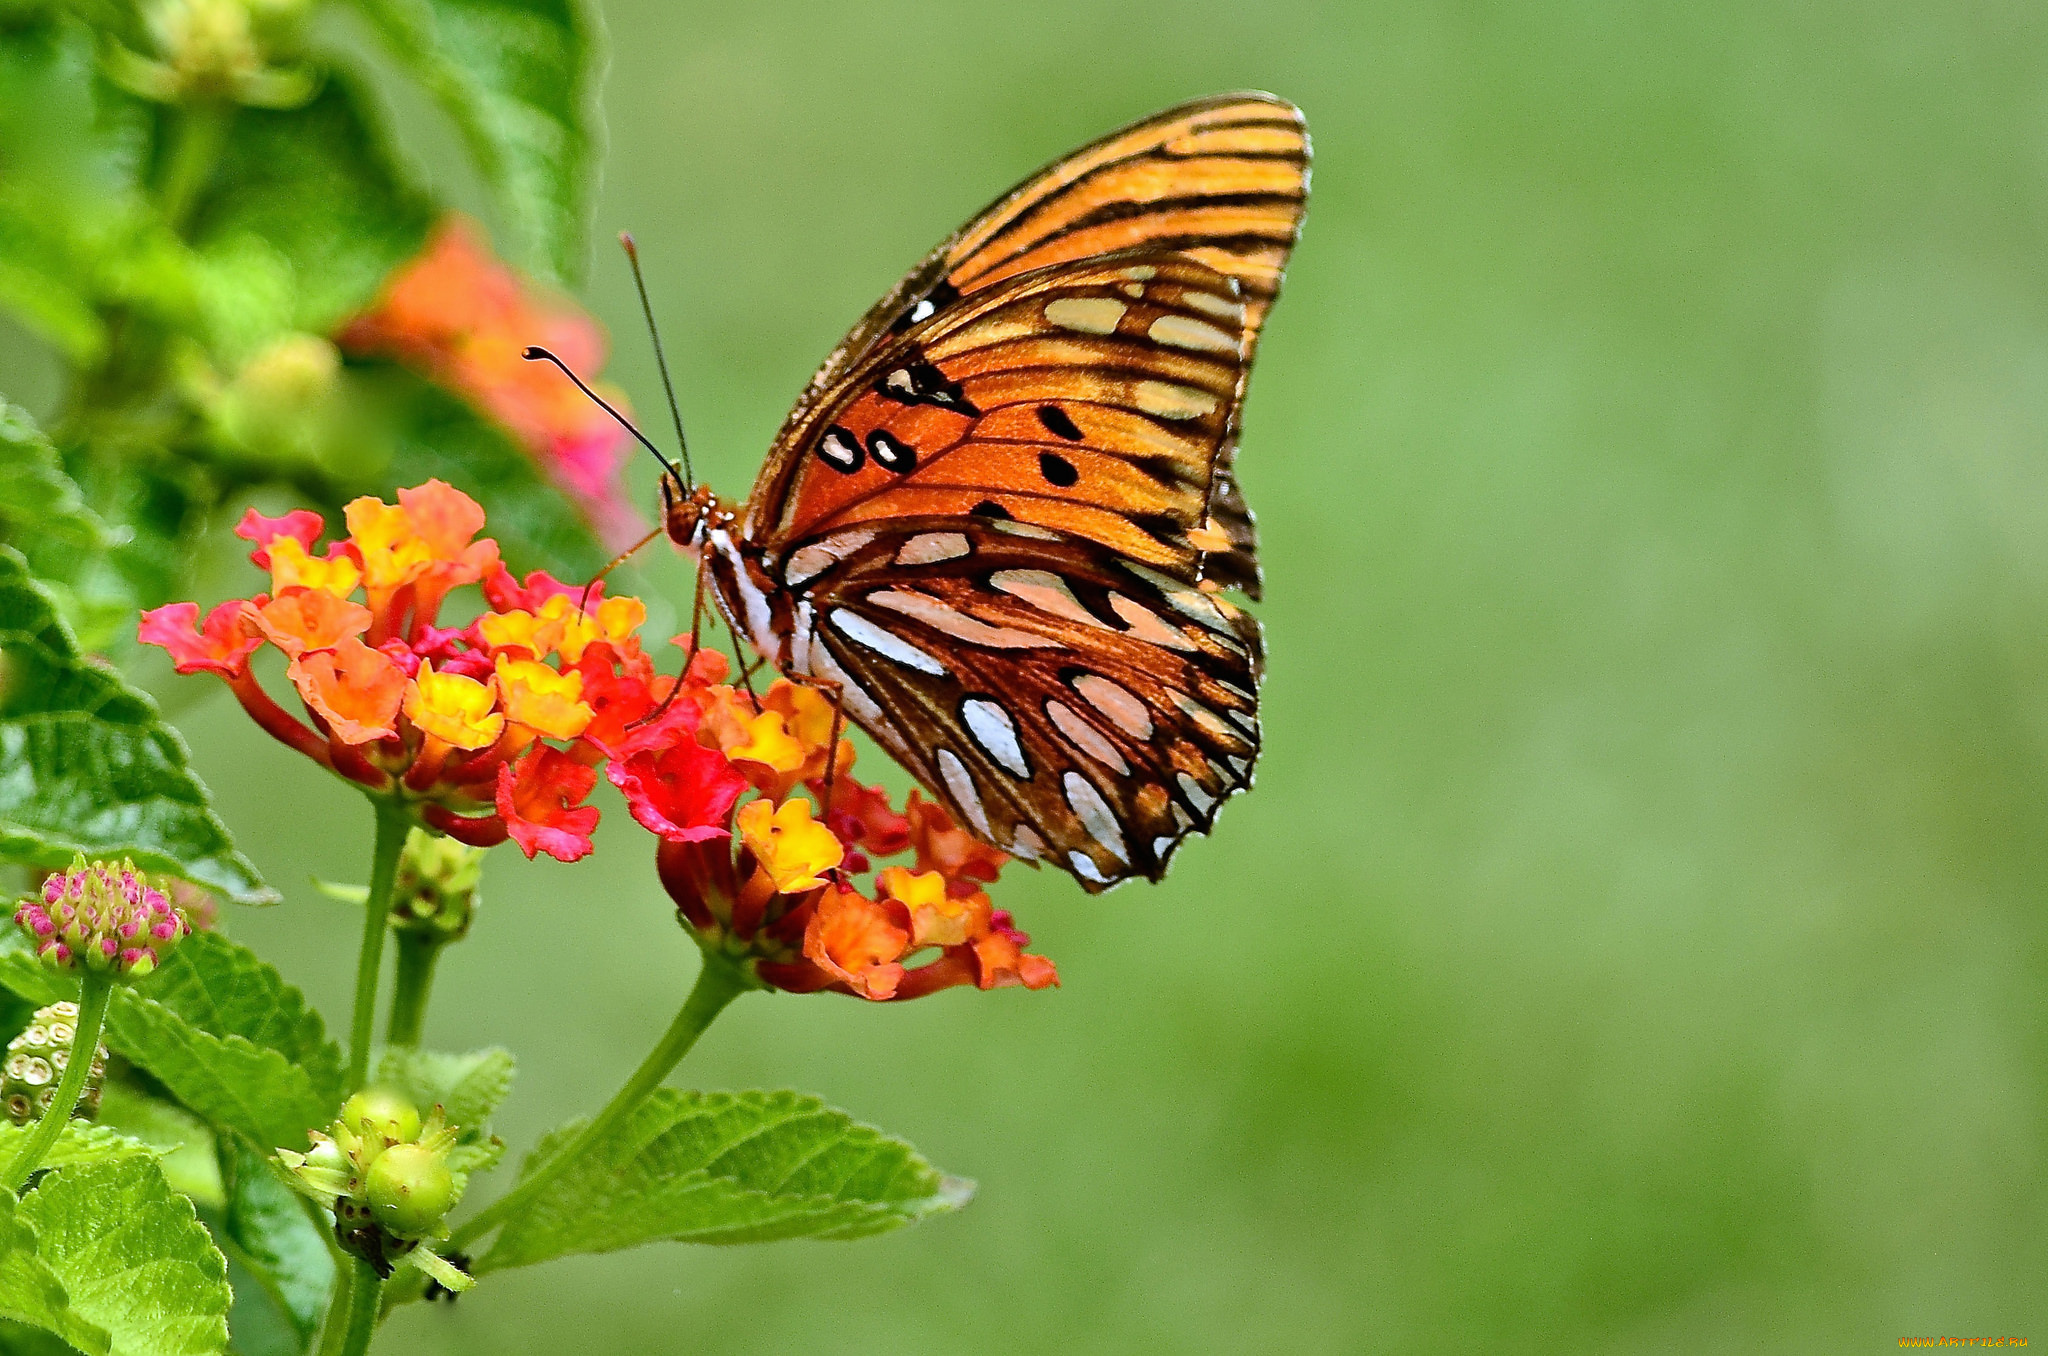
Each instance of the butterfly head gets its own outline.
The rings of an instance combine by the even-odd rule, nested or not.
[[[723,503],[708,485],[700,485],[686,492],[675,478],[665,475],[660,482],[663,502],[662,517],[665,531],[676,546],[694,555],[702,548],[712,530],[722,526],[729,527],[735,523],[737,515]]]

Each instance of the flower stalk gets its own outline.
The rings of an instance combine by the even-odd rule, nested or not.
[[[521,1181],[520,1185],[456,1229],[447,1243],[450,1250],[467,1251],[472,1244],[545,1192],[557,1177],[603,1139],[665,1080],[716,1018],[736,998],[757,985],[740,966],[707,950],[698,978],[671,1025],[627,1081],[572,1142]]]
[[[393,800],[373,798],[376,814],[376,831],[371,878],[357,965],[347,1088],[359,1089],[367,1078],[384,944],[398,864],[412,820],[404,805]]]
[[[71,1117],[87,1085],[113,989],[113,980],[107,973],[88,968],[80,970],[81,987],[73,1043],[54,1097],[28,1138],[6,1170],[6,1186],[17,1193],[42,1162]]]

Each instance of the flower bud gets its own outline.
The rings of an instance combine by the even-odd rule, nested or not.
[[[395,1145],[378,1156],[367,1173],[364,1196],[374,1218],[386,1231],[401,1238],[415,1238],[440,1233],[442,1219],[455,1202],[454,1180],[446,1151],[415,1143]]]
[[[28,1124],[40,1118],[53,1100],[57,1084],[67,1067],[76,1033],[78,1009],[74,1002],[59,1002],[36,1010],[29,1026],[8,1043],[4,1065],[0,1065],[0,1104],[13,1124]],[[94,1054],[87,1085],[71,1117],[89,1121],[97,1116],[108,1051],[101,1043]]]
[[[30,936],[43,963],[57,970],[76,970],[82,966],[117,978],[140,979],[155,969],[188,931],[182,916],[170,903],[164,892],[150,885],[130,861],[87,863],[80,855],[70,870],[48,876],[40,899],[24,899],[14,919]]]
[[[477,904],[482,864],[487,850],[466,845],[452,839],[414,827],[410,832],[400,859],[392,903],[392,927],[434,943],[459,941],[469,930]]]
[[[402,1096],[384,1089],[370,1088],[354,1094],[345,1105],[340,1116],[340,1124],[366,1139],[383,1141],[393,1144],[408,1142],[417,1138],[422,1127],[418,1110]]]

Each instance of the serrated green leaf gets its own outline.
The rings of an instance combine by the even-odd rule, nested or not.
[[[208,1031],[141,989],[123,986],[114,992],[103,1039],[109,1048],[147,1070],[185,1107],[218,1129],[239,1135],[260,1152],[306,1144],[305,1131],[331,1121],[339,1102],[339,1077],[331,1072],[331,1060],[315,1046],[310,1054],[287,1054],[307,1048],[288,1039],[285,1049],[257,1044],[239,1033]],[[76,982],[39,964],[19,930],[0,930],[0,984],[37,1003],[76,999]],[[307,1029],[296,1019],[285,1019],[265,1029],[290,1035]],[[292,989],[281,986],[280,1008],[303,1002]],[[191,1002],[192,989],[181,987],[170,992],[179,1002]],[[158,974],[170,973],[179,958],[176,952]]]
[[[449,1124],[463,1132],[464,1143],[487,1137],[490,1116],[507,1095],[516,1069],[512,1053],[500,1047],[460,1054],[398,1049],[386,1051],[378,1067],[374,1082],[406,1096],[423,1114],[434,1105],[440,1105]]]
[[[217,1138],[209,1127],[182,1107],[144,1092],[127,1078],[114,1073],[105,1081],[97,1123],[140,1142],[157,1154],[159,1165],[172,1189],[207,1208],[220,1208],[226,1200],[217,1158]]]
[[[158,1158],[158,1150],[109,1126],[73,1120],[60,1131],[57,1141],[42,1159],[41,1168],[52,1169],[72,1165],[132,1158]],[[33,1125],[16,1125],[11,1122],[0,1122],[0,1161],[12,1161],[12,1156],[33,1131]]]
[[[108,1332],[72,1309],[65,1284],[37,1251],[38,1238],[12,1193],[0,1192],[0,1316],[56,1335],[74,1347],[97,1356],[109,1350],[111,1340]]]
[[[357,0],[358,7],[385,39],[391,52],[443,106],[461,131],[514,239],[513,256],[530,272],[559,281],[573,281],[582,271],[594,156],[599,142],[594,96],[600,60],[599,20],[580,0]]]
[[[396,431],[392,461],[420,478],[433,476],[460,487],[485,507],[492,535],[503,544],[509,564],[519,573],[542,566],[563,577],[587,577],[608,562],[609,554],[567,498],[551,486],[533,459],[506,434],[458,397],[403,369],[382,366],[362,371],[359,390],[388,411],[388,426]]]
[[[333,1258],[326,1241],[307,1215],[303,1200],[281,1181],[265,1160],[243,1149],[229,1159],[229,1192],[224,1224],[226,1239],[238,1262],[257,1278],[304,1345],[319,1328],[332,1282]]]
[[[153,1160],[130,1159],[68,1167],[46,1175],[19,1205],[20,1218],[35,1230],[37,1254],[64,1285],[74,1312],[111,1334],[111,1356],[198,1356],[226,1349],[226,1317],[231,1300],[223,1259],[186,1200],[170,1190]]]
[[[308,1005],[302,993],[250,949],[216,932],[199,932],[182,941],[140,992],[198,1029],[218,1037],[236,1036],[276,1051],[307,1074],[311,1087],[324,1099],[338,1104],[342,1094],[344,1056],[328,1036],[321,1016]]]
[[[743,1243],[797,1238],[846,1239],[881,1233],[966,1203],[972,1185],[940,1174],[908,1144],[855,1121],[814,1098],[790,1092],[696,1093],[659,1089],[602,1142],[555,1180],[527,1210],[507,1223],[475,1269],[479,1274],[581,1252],[606,1252],[656,1241]],[[553,1132],[528,1157],[522,1177],[565,1145],[582,1126],[578,1121]]]
[[[85,504],[76,485],[63,470],[57,452],[25,410],[0,398],[0,531],[33,562],[47,542],[61,543],[83,551],[97,551],[106,542],[107,529]]]
[[[291,111],[239,110],[209,187],[195,211],[191,238],[202,255],[244,256],[252,247],[250,236],[289,266],[296,289],[288,319],[296,328],[322,334],[368,303],[391,270],[419,251],[433,214],[429,202],[399,170],[356,82],[337,72],[313,101]],[[242,334],[236,339],[245,346],[261,337]],[[235,317],[216,317],[231,328]]]
[[[247,903],[274,901],[248,860],[235,850],[225,827],[214,814],[178,733],[160,719],[153,701],[114,672],[82,656],[49,595],[32,578],[20,553],[0,546],[0,859],[51,869],[64,867],[77,851],[95,857],[131,857],[145,869],[175,873]]]

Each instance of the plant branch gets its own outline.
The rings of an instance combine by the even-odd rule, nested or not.
[[[695,984],[671,1025],[628,1080],[570,1144],[525,1177],[516,1188],[455,1230],[446,1250],[466,1251],[479,1238],[518,1212],[545,1191],[560,1174],[602,1140],[665,1079],[724,1008],[752,985],[748,976],[731,961],[708,952]]]
[[[6,1186],[17,1193],[46,1156],[74,1111],[87,1084],[113,989],[112,978],[85,967],[81,972],[77,1020],[67,1063],[49,1104],[26,1143],[20,1149],[6,1171]]]
[[[382,956],[398,862],[411,823],[403,805],[390,799],[373,798],[376,815],[376,833],[371,877],[357,965],[347,1088],[352,1091],[364,1085],[368,1071]]]
[[[419,1044],[437,962],[444,944],[402,930],[397,939],[394,992],[387,1022],[386,1043],[393,1048],[415,1048]]]

